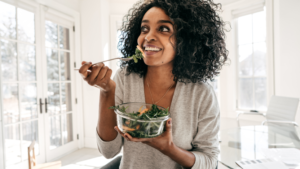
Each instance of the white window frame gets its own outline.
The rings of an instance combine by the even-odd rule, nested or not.
[[[35,21],[37,26],[35,27],[36,31],[35,33],[36,37],[36,61],[38,64],[40,60],[37,56],[41,56],[42,50],[41,52],[41,47],[43,43],[39,42],[41,38],[41,31],[43,28],[38,26],[41,26],[42,18],[42,12],[46,7],[50,13],[55,14],[65,19],[72,21],[75,29],[74,36],[74,67],[77,62],[76,66],[79,67],[81,62],[81,44],[80,46],[81,41],[80,32],[81,32],[80,25],[80,13],[57,2],[50,0],[37,1],[25,0],[0,0],[0,1],[22,8],[31,8],[38,11],[35,12]],[[76,89],[75,90],[75,98],[77,98],[77,103],[73,109],[77,109],[77,119],[75,119],[77,124],[76,128],[77,132],[81,137],[77,140],[77,146],[79,149],[84,147],[84,143],[83,116],[83,106],[82,95],[82,89],[83,85],[82,80],[79,76],[75,76]],[[3,117],[3,111],[0,111],[0,168],[5,168],[4,137],[3,128],[4,130],[4,125],[2,121]],[[2,83],[0,83],[0,94],[2,94]],[[16,164],[21,167],[22,163]],[[37,67],[42,65],[36,65]],[[28,162],[26,161],[27,166]]]
[[[233,21],[234,25],[235,43],[234,45],[236,50],[235,51],[236,55],[235,56],[237,61],[235,67],[236,65],[236,87],[237,85],[236,92],[236,109],[239,111],[250,111],[250,109],[243,109],[242,109],[238,107],[239,103],[239,96],[240,92],[239,87],[239,79],[241,79],[239,75],[239,60],[238,62],[239,55],[238,46],[239,48],[240,44],[238,44],[238,18],[241,17],[248,15],[252,15],[258,12],[263,12],[259,9],[254,9],[253,11],[245,12],[246,15],[240,15]],[[266,87],[268,91],[268,72],[267,67],[268,63],[267,63],[266,64],[266,76],[257,76],[253,75],[245,77],[241,77],[244,79],[253,79],[262,77],[266,77]],[[266,91],[266,102],[268,105],[268,94]],[[254,81],[252,84],[253,91],[254,93]],[[256,43],[252,42],[252,53],[253,51],[253,45]],[[253,105],[255,101],[255,97],[253,97],[253,103]],[[267,48],[267,38],[265,41],[266,46]],[[267,51],[266,52],[266,62],[267,62]],[[259,112],[265,112],[267,111],[263,111],[259,110]],[[252,17],[252,25],[253,23],[253,15]],[[256,95],[252,93],[253,96]],[[255,109],[251,109],[252,110],[257,110]],[[253,39],[253,34],[252,37]],[[253,55],[252,58],[253,60]],[[252,67],[253,69],[253,64]]]
[[[230,21],[231,25],[230,32],[226,35],[230,36],[226,40],[226,45],[229,51],[229,56],[231,60],[231,65],[223,70],[222,71],[226,74],[221,73],[220,79],[225,81],[227,80],[231,81],[232,80],[236,82],[232,83],[227,83],[224,87],[220,86],[222,90],[220,90],[220,94],[221,98],[224,102],[221,106],[226,113],[226,117],[235,118],[237,114],[240,110],[237,109],[238,105],[237,104],[238,95],[237,94],[237,64],[236,55],[237,57],[236,48],[236,36],[235,34],[236,30],[234,26],[234,18],[240,14],[244,15],[252,13],[256,10],[252,7],[256,7],[260,4],[264,4],[266,8],[266,18],[267,22],[266,24],[267,34],[266,40],[267,50],[266,54],[267,72],[267,105],[272,95],[275,95],[274,70],[274,44],[273,40],[274,36],[273,34],[274,30],[273,21],[273,6],[274,0],[240,0],[223,6],[223,12],[222,14],[225,21]],[[249,120],[258,120],[256,116],[244,116]],[[243,116],[240,118],[243,119]],[[226,89],[226,91],[223,90]]]
[[[272,10],[273,11],[270,5],[271,2],[272,4],[272,0],[259,0],[261,1],[257,1],[254,5],[244,8],[246,10],[234,10],[232,11],[233,15],[236,14],[235,18],[246,15],[255,13],[261,11],[261,4],[263,4],[265,8],[266,12],[266,42],[265,40],[267,50],[266,51],[266,89],[267,87],[266,97],[267,107],[269,102],[272,95],[274,95],[274,74],[273,76],[274,71],[273,69],[274,65],[273,60],[274,60],[273,51],[273,28],[272,23],[273,17],[271,12],[270,14],[270,10]],[[239,77],[238,73],[239,69],[239,65],[238,60],[236,62],[236,87],[237,85],[236,92],[236,110],[239,111],[251,111],[249,110],[241,109],[238,107],[239,89]],[[235,56],[237,60],[238,58],[238,52],[237,27],[237,20],[235,20],[234,23],[234,32],[235,36],[234,41],[234,45],[236,50],[235,52]],[[261,111],[259,112],[266,113],[266,111],[265,111]],[[253,79],[254,76],[250,77]]]

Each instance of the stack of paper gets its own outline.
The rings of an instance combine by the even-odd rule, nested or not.
[[[261,159],[257,160],[253,160],[241,161],[236,161],[236,162],[241,168],[246,169],[289,169],[289,168],[285,166],[282,162],[278,161],[276,161],[273,159]]]

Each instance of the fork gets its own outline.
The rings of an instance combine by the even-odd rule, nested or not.
[[[105,62],[119,59],[123,61],[128,61],[134,59],[132,57],[130,58],[124,58],[116,57],[118,58],[114,58],[107,60],[106,60],[92,64],[91,66],[96,65],[96,64]],[[76,70],[80,70],[78,69],[73,69]]]

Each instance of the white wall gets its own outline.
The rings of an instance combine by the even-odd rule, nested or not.
[[[102,60],[110,58],[110,19],[110,15],[125,15],[130,7],[131,7],[135,1],[127,0],[119,0],[121,1],[113,0],[81,0],[80,3],[81,22],[82,54],[82,60],[85,61],[98,62]],[[84,129],[85,147],[96,148],[96,127],[98,119],[99,89],[90,86],[83,80],[83,94],[84,124]],[[111,67],[110,63],[106,63],[106,65]]]
[[[4,167],[4,151],[3,142],[2,144],[3,139],[2,136],[3,138],[2,133],[3,135],[2,130],[2,120],[0,117],[0,168],[3,167]]]
[[[101,10],[100,12],[101,6],[101,1],[97,0],[84,0],[80,2],[81,24],[81,36],[82,42],[81,40],[82,54],[82,61],[88,61],[95,62],[101,60],[102,55],[103,46],[101,46]],[[98,118],[99,91],[97,88],[89,86],[86,82],[82,80],[83,86],[83,96],[84,128],[85,147],[96,147],[95,135],[96,133],[96,125]]]
[[[61,4],[77,11],[80,11],[80,0],[53,0]]]
[[[300,26],[300,9],[299,11],[300,4],[300,0],[274,0],[274,5],[275,15],[274,22],[275,28],[274,26],[275,35],[274,39],[275,51],[275,91],[276,95],[291,97],[300,98],[300,74],[299,76],[300,68],[300,32],[299,34]],[[298,108],[298,112],[296,117],[296,121],[300,124],[300,118],[299,114],[300,112]]]

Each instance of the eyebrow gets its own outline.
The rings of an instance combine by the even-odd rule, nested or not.
[[[173,24],[171,21],[167,20],[160,20],[156,23],[170,23],[172,26]],[[142,20],[142,23],[149,23],[149,20]]]

